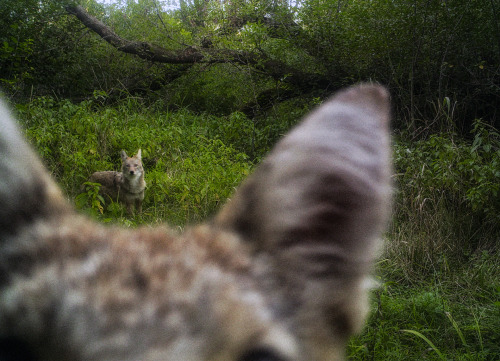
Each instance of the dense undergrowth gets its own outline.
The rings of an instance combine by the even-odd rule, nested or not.
[[[477,120],[469,140],[449,134],[436,135],[411,143],[402,136],[396,137],[394,148],[396,194],[393,220],[386,236],[386,246],[377,266],[380,287],[372,293],[372,313],[367,326],[360,336],[353,338],[349,346],[349,360],[497,360],[500,354],[500,267],[499,263],[500,165],[500,136],[496,131]],[[71,201],[79,208],[103,222],[117,222],[129,226],[167,222],[178,227],[207,218],[219,208],[272,145],[310,106],[290,106],[257,121],[236,113],[223,117],[194,114],[184,110],[169,112],[159,107],[142,108],[140,103],[130,98],[112,107],[102,108],[93,100],[76,105],[66,101],[56,102],[50,98],[40,98],[26,105],[17,105],[17,111],[27,135]],[[141,147],[148,185],[143,214],[132,217],[126,217],[123,207],[115,204],[104,209],[92,188],[82,190],[81,186],[92,172],[100,170],[118,170],[120,166],[120,149],[134,154]]]

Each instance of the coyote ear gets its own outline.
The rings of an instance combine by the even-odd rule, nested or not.
[[[141,150],[140,148],[139,148],[136,154],[136,159],[137,157],[140,161],[142,159]]]
[[[216,221],[221,226],[235,230],[248,241],[261,243],[263,248],[274,249],[281,247],[291,250],[302,243],[325,251],[321,258],[322,268],[317,265],[313,269],[329,268],[329,261],[337,260],[337,251],[346,252],[362,260],[371,253],[366,251],[366,243],[377,237],[386,219],[390,198],[391,184],[390,180],[389,113],[388,94],[383,87],[371,85],[359,85],[339,93],[306,118],[303,122],[282,139],[249,179],[239,189],[232,200],[217,216]],[[330,247],[332,260],[327,260],[324,246]]]
[[[0,206],[0,244],[4,241],[3,234],[14,234],[16,227],[20,227],[23,223],[33,222],[39,217],[53,216],[71,212],[71,209],[64,198],[58,187],[45,169],[37,156],[23,138],[15,122],[1,99],[0,102]]]
[[[122,150],[120,154],[121,156],[122,161],[125,161],[128,157],[127,153],[123,150]]]
[[[367,274],[374,256],[377,242],[389,212],[391,185],[390,179],[389,112],[388,93],[383,87],[371,85],[359,85],[341,92],[325,103],[282,139],[249,179],[238,190],[232,200],[215,219],[216,224],[239,234],[251,247],[256,254],[265,254],[267,260],[274,262],[273,268],[281,273],[278,277],[307,293],[305,284],[312,284],[311,280],[321,281],[319,287],[326,292],[342,293],[337,284],[348,284],[348,288],[357,287],[351,283]],[[317,292],[315,297],[322,298]]]

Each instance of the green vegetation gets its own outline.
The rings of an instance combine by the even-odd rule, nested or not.
[[[500,136],[479,121],[469,142],[442,134],[414,143],[399,138],[395,144],[396,191],[394,217],[386,237],[386,247],[377,267],[379,287],[373,291],[372,314],[364,333],[350,342],[349,357],[354,360],[495,360],[500,353],[500,261],[498,249],[498,183],[494,183],[500,159]],[[146,109],[133,98],[114,107],[95,107],[96,101],[88,101],[75,105],[67,101],[55,102],[49,98],[41,98],[17,109],[29,137],[68,196],[79,208],[103,222],[116,222],[129,226],[167,221],[173,226],[182,227],[210,216],[225,202],[235,188],[251,171],[254,163],[247,154],[254,152],[257,160],[269,149],[260,139],[270,135],[268,127],[257,128],[240,112],[223,117],[196,115],[188,111],[164,112],[152,108]],[[142,147],[148,185],[143,214],[128,218],[123,207],[117,203],[103,209],[96,190],[90,183],[83,192],[81,186],[93,171],[118,169],[120,164],[119,152],[122,148],[131,153]]]
[[[186,111],[173,114],[141,109],[140,105],[131,100],[115,108],[92,110],[92,101],[74,105],[68,102],[54,103],[50,98],[41,98],[25,106],[18,106],[19,115],[24,119],[28,137],[36,147],[55,177],[71,199],[77,196],[77,205],[82,209],[92,204],[90,212],[105,218],[95,187],[89,186],[82,196],[81,187],[93,171],[101,170],[119,170],[121,165],[120,154],[122,148],[132,155],[141,147],[145,165],[148,190],[146,194],[144,214],[137,222],[157,222],[164,220],[180,225],[206,218],[222,202],[228,198],[232,191],[250,171],[251,165],[246,154],[238,151],[229,143],[225,144],[219,135],[210,133],[217,132],[218,124],[227,120],[209,116],[195,116]],[[122,217],[125,213],[118,207],[112,207],[116,211],[111,215]]]
[[[360,81],[376,81],[387,85],[392,92],[397,127],[420,135],[442,130],[451,123],[463,134],[467,133],[476,118],[498,127],[496,111],[500,106],[500,75],[498,68],[500,57],[500,8],[495,1],[475,0],[437,1],[409,0],[394,1],[380,0],[295,0],[181,1],[179,7],[168,8],[169,0],[116,0],[107,5],[95,0],[3,0],[0,5],[0,85],[14,100],[24,102],[34,96],[52,96],[80,101],[89,98],[94,91],[106,92],[108,104],[131,95],[143,98],[149,105],[159,100],[170,108],[188,108],[195,111],[227,115],[238,110],[252,116],[261,116],[281,101],[305,97],[325,97],[335,89]],[[103,39],[97,28],[78,20],[77,15],[98,21],[116,36],[111,45]]]
[[[477,121],[470,140],[458,139],[450,133],[436,134],[416,142],[410,142],[402,137],[396,140],[394,147],[395,175],[397,189],[393,219],[386,237],[386,246],[377,267],[380,285],[373,293],[371,318],[362,335],[353,339],[350,345],[351,360],[497,360],[500,354],[500,253],[498,248],[499,226],[498,183],[500,154],[500,136],[496,131]]]
[[[360,81],[375,81],[387,85],[393,97],[394,115],[395,207],[377,270],[378,287],[373,291],[371,316],[363,334],[352,339],[348,351],[350,360],[499,360],[500,354],[500,142],[498,110],[500,106],[500,7],[495,1],[473,0],[443,1],[389,1],[257,0],[219,1],[205,0],[181,1],[180,7],[168,10],[160,0],[116,1],[108,6],[93,0],[1,0],[0,5],[0,85],[13,106],[30,139],[71,202],[82,211],[102,222],[115,222],[128,226],[166,222],[178,228],[211,217],[278,139],[306,113],[340,87]],[[121,148],[132,154],[141,147],[148,186],[142,214],[129,218],[120,204],[104,205],[94,184],[84,184],[93,171],[119,169]],[[121,38],[142,44],[128,54],[109,44],[74,16],[75,4],[82,4],[84,12],[103,22]],[[158,50],[151,43],[165,51],[167,61],[146,57]]]

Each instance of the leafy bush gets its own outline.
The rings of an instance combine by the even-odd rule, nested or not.
[[[166,87],[165,91],[160,91],[159,93],[163,99],[167,99],[167,103],[176,108],[186,108],[198,112],[206,112],[217,115],[227,115],[243,107],[246,103],[250,102],[264,89],[272,85],[267,82],[260,76],[250,73],[249,69],[245,68],[241,68],[231,64],[218,64],[209,66],[193,66],[186,74],[170,84]]]
[[[387,243],[387,251],[396,258],[402,257],[397,263],[405,266],[399,270],[407,273],[404,279],[415,279],[416,274],[426,275],[442,267],[450,267],[449,262],[457,262],[480,249],[496,248],[498,244],[500,212],[500,136],[496,130],[477,120],[473,129],[471,140],[464,140],[449,134],[438,134],[411,144],[404,141],[397,141],[395,145],[396,187],[397,185],[396,205],[389,235],[391,241]]]
[[[147,188],[143,216],[138,222],[156,222],[163,220],[180,225],[205,218],[227,199],[234,189],[249,172],[252,166],[244,153],[237,151],[231,144],[227,144],[216,134],[212,134],[207,127],[203,128],[204,116],[198,117],[187,112],[161,114],[146,110],[139,104],[129,100],[114,108],[95,108],[95,102],[89,101],[76,105],[67,101],[57,102],[50,98],[41,98],[28,105],[18,105],[17,109],[26,129],[27,135],[69,197],[77,197],[77,203],[95,210],[90,212],[104,220],[108,220],[110,210],[101,214],[102,200],[97,197],[96,189],[88,185],[82,196],[82,185],[94,171],[119,170],[121,164],[120,153],[121,149],[134,154],[141,147],[146,173]],[[213,122],[221,122],[225,120],[213,118]]]
[[[488,126],[480,120],[476,120],[472,133],[473,139],[472,143],[446,134],[431,135],[429,139],[418,141],[410,146],[403,143],[396,144],[395,151],[395,159],[399,183],[406,189],[410,189],[415,192],[414,200],[423,202],[433,197],[436,192],[441,193],[457,205],[464,205],[484,218],[484,222],[497,223],[500,219],[500,198],[498,197],[500,188],[500,134],[493,128]]]

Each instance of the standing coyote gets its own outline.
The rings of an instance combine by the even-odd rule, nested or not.
[[[139,214],[142,212],[142,202],[144,198],[144,193],[146,185],[144,178],[144,170],[142,165],[141,150],[140,148],[134,157],[128,157],[125,151],[121,150],[122,167],[121,172],[111,171],[94,172],[89,179],[89,182],[100,183],[101,187],[99,193],[105,196],[109,197],[113,200],[118,200],[126,205],[127,213],[132,214],[132,205],[135,204],[135,208]]]
[[[190,228],[180,235],[165,227],[130,230],[98,224],[73,211],[4,108],[0,105],[0,358],[9,360],[116,361],[330,361],[342,359],[348,337],[361,328],[367,309],[367,280],[376,252],[379,237],[389,214],[391,192],[388,94],[383,88],[373,85],[360,85],[340,92],[308,117],[280,142],[216,217],[208,223]]]

